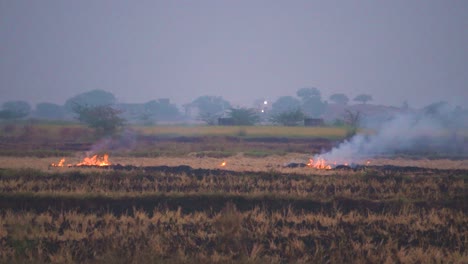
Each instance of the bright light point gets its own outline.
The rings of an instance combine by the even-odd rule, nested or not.
[[[264,103],[265,105],[269,103],[265,100]]]
[[[264,113],[264,110],[262,108],[261,112]]]

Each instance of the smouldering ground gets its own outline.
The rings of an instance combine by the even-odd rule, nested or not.
[[[109,161],[113,164],[140,166],[159,166],[163,165],[170,166],[187,165],[194,168],[217,169],[222,169],[238,171],[268,171],[273,170],[281,172],[289,172],[309,174],[315,174],[319,171],[308,168],[284,168],[284,165],[291,162],[302,163],[307,163],[308,155],[292,153],[284,156],[276,156],[276,155],[259,158],[247,157],[240,153],[232,157],[222,158],[198,157],[189,155],[184,157],[164,157],[146,158],[124,157],[110,157]],[[450,160],[446,159],[432,160],[427,159],[380,158],[369,160],[371,165],[382,165],[411,166],[428,168],[449,169],[468,169],[468,160]],[[51,157],[46,158],[26,157],[10,157],[4,156],[0,158],[0,168],[31,168],[44,170],[48,170],[51,163],[58,163],[59,158]],[[81,161],[80,157],[66,159],[65,164],[75,164]],[[222,167],[219,165],[225,160],[226,166]],[[69,168],[61,168],[65,171]]]
[[[348,170],[334,171],[320,171],[309,168],[286,169],[281,166],[290,162],[307,162],[308,155],[292,153],[284,156],[248,157],[241,154],[223,159],[188,155],[184,157],[134,158],[110,155],[109,160],[114,164],[139,166],[188,165],[194,168],[217,169],[224,160],[227,170],[246,171],[276,171],[285,173],[238,173],[203,171],[199,174],[148,170],[144,172],[91,169],[48,168],[50,163],[57,163],[60,158],[0,157],[0,168],[14,168],[0,171],[0,263],[338,263],[468,263],[467,247],[468,229],[466,183],[466,171],[440,171],[436,173],[421,174],[405,171],[364,170],[356,172]],[[468,169],[468,160],[408,160],[397,158],[370,160],[371,164],[382,165],[414,166],[445,169]],[[64,163],[76,164],[82,160],[78,153]],[[22,170],[27,167],[40,170]]]

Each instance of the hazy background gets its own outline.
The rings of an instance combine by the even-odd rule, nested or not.
[[[157,98],[169,98],[177,104],[187,103],[202,95],[219,95],[237,105],[251,105],[254,100],[262,97],[273,100],[283,95],[293,95],[301,87],[319,87],[324,99],[334,93],[344,93],[351,98],[364,92],[373,96],[372,103],[400,106],[406,99],[411,107],[421,107],[435,101],[444,100],[467,107],[468,91],[468,1],[279,1],[40,1],[0,0],[0,103],[9,100],[26,100],[34,104],[40,102],[62,103],[76,94],[95,89],[101,89],[113,93],[119,101],[141,103]]]

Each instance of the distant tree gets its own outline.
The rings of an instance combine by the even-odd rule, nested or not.
[[[446,128],[450,129],[455,133],[460,128],[464,126],[462,119],[463,112],[460,106],[455,107],[455,108],[445,101],[435,102],[430,104],[423,108],[423,114],[435,120],[441,124]]]
[[[140,122],[141,122],[141,124],[149,126],[157,124],[156,123],[156,122],[151,114],[145,112],[141,112],[137,117],[136,119]]]
[[[446,110],[450,107],[449,106],[448,102],[444,101],[439,101],[430,104],[424,107],[423,110],[424,114],[435,117],[438,116],[439,116],[443,113],[448,111]]]
[[[158,120],[164,120],[164,121],[177,119],[180,115],[180,113],[176,105],[170,103],[168,99],[160,99],[156,100],[153,100],[146,103],[145,102],[144,108],[145,114],[150,115],[148,116],[153,117]]]
[[[280,114],[280,113],[293,111],[300,108],[301,107],[301,103],[297,98],[290,96],[283,96],[279,98],[272,104],[271,109],[271,111],[273,115]]]
[[[361,112],[358,111],[354,112],[350,110],[346,110],[345,113],[344,120],[345,122],[348,126],[348,128],[346,136],[348,139],[356,135],[357,131],[359,127],[359,123],[361,122]]]
[[[327,103],[322,101],[316,100],[308,100],[302,104],[302,110],[306,116],[313,117],[319,117],[325,112],[327,105]]]
[[[353,112],[350,110],[346,110],[344,120],[346,124],[352,127],[356,127],[357,128],[361,120],[361,114],[359,111]]]
[[[349,97],[342,93],[335,93],[330,96],[329,99],[335,103],[341,105],[347,105],[348,101],[349,103]]]
[[[219,117],[223,116],[224,112],[231,107],[230,103],[219,96],[200,96],[193,101],[190,105],[195,106],[198,110],[198,119],[204,122],[209,125],[215,125]]]
[[[253,125],[259,122],[260,121],[260,117],[258,115],[256,110],[251,108],[231,108],[229,112],[228,116],[233,119],[233,121],[234,125],[247,126]]]
[[[302,88],[297,91],[296,94],[296,95],[304,101],[306,101],[312,98],[321,98],[321,94],[319,90],[317,88],[313,87],[310,88],[306,87],[307,88]]]
[[[85,92],[77,95],[70,98],[65,102],[65,106],[66,110],[70,111],[74,111],[74,107],[77,105],[90,107],[99,106],[107,106],[115,104],[116,100],[115,96],[111,93],[103,90],[90,90],[92,91]]]
[[[215,114],[207,112],[200,112],[198,116],[198,120],[205,122],[208,126],[216,125],[219,117],[221,117],[221,114]]]
[[[320,91],[316,88],[300,88],[296,93],[297,96],[301,98],[302,104],[302,110],[305,115],[312,117],[317,117],[321,115],[325,111],[326,107],[326,103],[322,101]]]
[[[119,130],[124,124],[124,119],[120,117],[121,111],[114,108],[108,105],[91,106],[83,106],[76,104],[73,108],[74,112],[78,115],[77,119],[81,122],[86,123],[90,127],[95,129],[98,135],[109,135],[113,134]]]
[[[305,116],[302,111],[298,108],[299,109],[287,111],[273,115],[270,119],[272,123],[276,124],[280,124],[286,126],[296,126],[303,122]]]
[[[113,107],[120,110],[122,114],[121,117],[125,119],[126,121],[130,122],[134,122],[145,125],[153,125],[154,123],[153,117],[148,113],[145,112],[144,104],[142,103],[116,103],[116,104],[111,107]]]
[[[433,123],[438,123],[444,127],[450,133],[449,136],[450,143],[449,145],[452,149],[454,151],[460,154],[464,152],[464,143],[463,128],[468,128],[468,111],[461,108],[461,106],[454,106],[445,101],[438,101],[430,104],[423,108],[423,116],[431,118]]]
[[[224,111],[229,109],[232,105],[230,103],[219,96],[200,96],[193,101],[192,104],[198,108],[200,114],[201,113],[220,114]]]
[[[0,110],[0,119],[8,120],[11,119],[15,119],[14,114],[12,112],[5,110]]]
[[[2,109],[0,112],[0,118],[3,119],[18,119],[23,118],[29,115],[31,111],[31,107],[28,102],[24,101],[9,101],[4,103],[3,102]]]
[[[361,103],[365,104],[369,101],[373,100],[372,96],[367,94],[360,94],[356,96],[353,100],[359,102],[363,102]]]
[[[38,118],[51,119],[62,119],[65,117],[64,108],[63,106],[56,104],[44,102],[45,103],[40,103],[36,105],[35,114]]]

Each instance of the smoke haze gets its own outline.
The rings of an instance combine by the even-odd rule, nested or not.
[[[0,95],[0,103],[10,100],[25,100],[32,103],[49,102],[61,104],[74,95],[96,89],[108,91],[114,94],[119,102],[142,103],[159,98],[168,98],[180,106],[202,95],[222,96],[235,105],[250,106],[255,99],[264,98],[273,101],[284,95],[293,95],[300,87],[319,87],[324,99],[334,93],[344,93],[351,98],[362,93],[372,94],[372,103],[400,106],[406,99],[411,107],[419,108],[441,99],[467,107],[468,59],[468,1],[459,0],[447,1],[432,0],[358,1],[256,1],[137,1],[54,1],[0,0]]]
[[[366,159],[384,155],[422,153],[436,155],[439,153],[459,155],[464,153],[463,144],[465,134],[458,135],[460,127],[466,127],[466,123],[459,119],[456,108],[454,109],[444,104],[432,109],[425,109],[425,111],[398,114],[393,118],[380,126],[375,134],[358,134],[334,148],[330,151],[321,155],[317,155],[315,159],[320,157],[329,162],[337,162],[337,164],[363,163]]]

